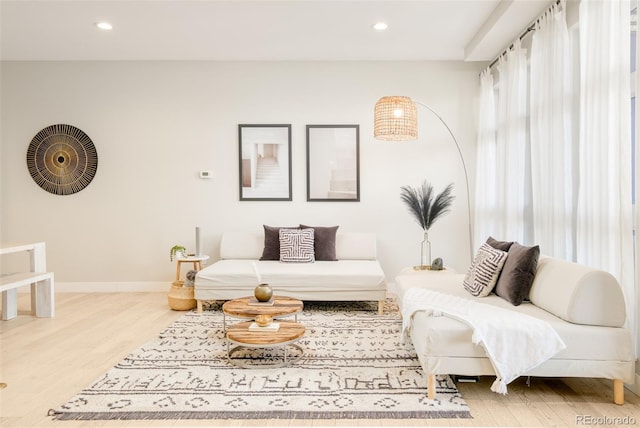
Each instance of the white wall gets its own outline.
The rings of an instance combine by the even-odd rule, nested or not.
[[[58,284],[85,286],[94,282],[108,290],[119,284],[171,282],[176,266],[169,262],[168,249],[176,243],[195,250],[195,226],[201,227],[204,252],[217,260],[219,239],[224,230],[262,230],[262,225],[340,225],[340,231],[374,231],[378,237],[379,256],[389,282],[403,267],[418,264],[421,231],[400,201],[399,190],[402,185],[417,185],[426,178],[439,190],[454,181],[456,198],[451,212],[431,229],[432,253],[460,272],[468,267],[467,209],[462,168],[455,147],[442,124],[420,106],[420,141],[389,144],[372,139],[373,106],[383,95],[409,95],[432,106],[448,123],[460,142],[472,177],[475,154],[475,99],[477,78],[481,65],[456,62],[6,62],[1,64],[1,242],[46,241],[49,270],[54,270]],[[361,202],[306,202],[305,124],[360,124]],[[240,202],[238,192],[238,128],[238,124],[292,123],[293,202]],[[28,144],[40,129],[56,123],[68,123],[82,129],[93,141],[99,154],[98,172],[92,183],[81,192],[65,196],[53,195],[39,188],[28,173],[25,160]],[[197,176],[200,170],[213,170],[213,180],[203,180]],[[18,262],[4,259],[4,270]]]

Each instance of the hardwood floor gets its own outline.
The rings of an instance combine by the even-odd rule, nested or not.
[[[629,391],[625,391],[626,404],[622,406],[613,405],[611,381],[595,379],[555,379],[533,378],[529,388],[523,378],[509,385],[509,395],[501,396],[489,391],[493,378],[483,377],[479,383],[459,383],[458,387],[470,407],[473,419],[397,420],[306,420],[228,421],[224,420],[114,421],[53,421],[46,411],[62,404],[113,366],[132,350],[149,340],[182,314],[168,309],[166,293],[57,293],[56,298],[56,318],[33,318],[29,314],[29,294],[20,294],[18,304],[19,316],[13,320],[0,322],[0,381],[8,385],[0,391],[0,427],[34,427],[53,426],[76,427],[119,426],[134,427],[235,426],[512,426],[539,426],[614,425],[615,418],[634,418],[628,426],[640,426],[640,398]],[[607,423],[586,423],[588,418],[608,418]]]

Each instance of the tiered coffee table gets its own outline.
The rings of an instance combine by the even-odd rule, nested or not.
[[[242,368],[249,368],[256,367],[260,368],[271,367],[281,367],[297,360],[303,355],[304,351],[296,342],[305,334],[305,327],[297,322],[285,321],[279,321],[280,326],[277,331],[250,331],[249,327],[253,322],[243,322],[232,325],[228,329],[226,334],[227,342],[227,354],[230,362]],[[270,364],[265,363],[253,364],[248,364],[238,359],[231,358],[235,352],[246,348],[260,349],[273,348],[283,348],[283,361]],[[294,347],[298,352],[292,359],[289,355],[288,347]],[[237,345],[232,348],[231,345]]]
[[[224,303],[222,307],[223,315],[223,327],[226,332],[226,316],[243,319],[255,319],[256,316],[263,314],[272,316],[274,319],[294,316],[294,321],[297,321],[297,314],[303,311],[303,302],[297,299],[281,296],[273,296],[274,304],[270,306],[253,306],[249,304],[251,297],[245,297],[228,301]]]
[[[297,321],[297,314],[303,310],[303,303],[299,300],[282,296],[274,296],[274,304],[269,306],[263,305],[250,305],[251,296],[225,302],[222,307],[223,315],[223,325],[226,333],[228,358],[231,363],[243,368],[260,367],[281,367],[297,360],[303,355],[304,351],[296,342],[305,334],[305,327]],[[231,358],[238,350],[247,349],[283,348],[283,358],[281,362],[270,364],[248,364],[238,359]],[[242,322],[230,325],[227,329],[226,316],[237,318],[254,320],[257,315],[269,315],[276,319],[294,316],[294,321],[275,321],[281,325],[277,331],[269,330],[262,330],[254,331],[248,329],[253,322]],[[289,353],[289,346],[298,351],[292,358]]]

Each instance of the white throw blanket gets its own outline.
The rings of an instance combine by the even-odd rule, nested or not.
[[[473,329],[472,343],[482,345],[498,377],[491,387],[492,391],[503,394],[507,393],[507,384],[523,374],[541,364],[566,347],[564,343],[555,330],[545,321],[515,311],[481,303],[475,300],[420,288],[411,288],[404,294],[402,311],[403,321],[403,336],[408,337],[414,314],[419,311],[424,311],[430,316],[447,316],[465,323]]]

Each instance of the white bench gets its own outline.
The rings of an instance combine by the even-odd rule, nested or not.
[[[8,320],[17,317],[17,289],[22,286],[31,285],[31,307],[32,313],[37,317],[54,317],[55,308],[54,297],[54,274],[51,272],[46,272],[46,258],[45,243],[36,243],[0,248],[0,255],[25,251],[29,252],[30,256],[30,271],[0,275],[0,290],[2,293],[2,320]]]

